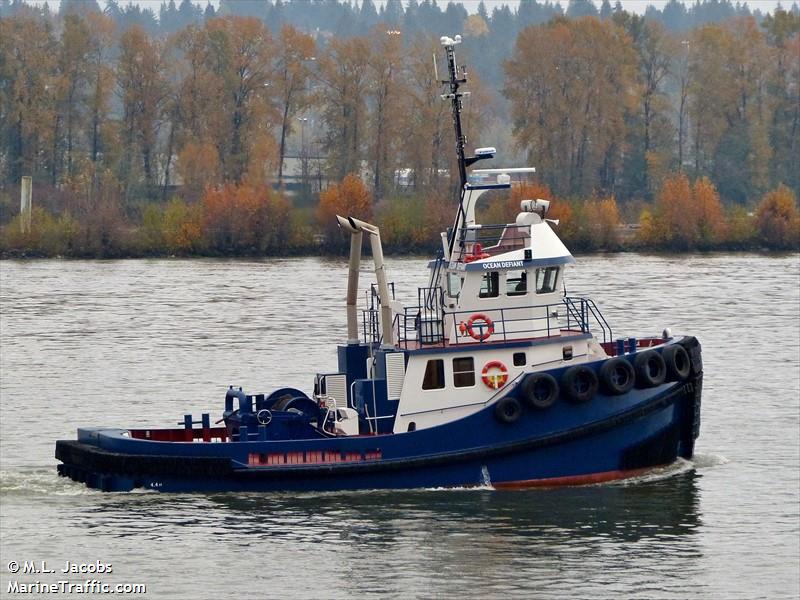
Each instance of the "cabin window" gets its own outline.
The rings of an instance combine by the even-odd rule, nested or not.
[[[444,374],[444,363],[443,359],[428,360],[422,385],[423,390],[441,389],[445,387]]]
[[[527,294],[527,272],[524,270],[511,270],[506,272],[506,292],[507,296],[518,296]]]
[[[536,293],[544,294],[545,293],[551,293],[555,291],[558,277],[559,267],[556,266],[552,267],[541,268],[536,270]]]
[[[480,298],[494,297],[498,297],[499,293],[499,272],[494,271],[485,273],[482,279],[479,295]]]
[[[526,354],[523,352],[518,352],[513,354],[513,366],[524,366],[526,363]]]
[[[474,361],[472,357],[453,358],[453,369],[454,387],[470,387],[475,385]]]
[[[448,273],[447,278],[447,293],[449,297],[453,298],[457,297],[460,293],[462,281],[461,277],[455,273]]]

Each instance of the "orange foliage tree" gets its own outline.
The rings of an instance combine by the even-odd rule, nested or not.
[[[695,181],[692,190],[693,208],[695,212],[697,241],[700,246],[706,248],[722,242],[726,238],[727,226],[724,210],[718,193],[715,187],[708,178],[704,177]]]
[[[586,202],[583,208],[584,218],[586,229],[586,241],[590,248],[614,249],[619,246],[619,227],[621,220],[615,197],[600,199],[592,199]]]
[[[643,212],[639,241],[650,246],[663,245],[670,249],[683,250],[694,248],[710,248],[724,241],[727,228],[725,214],[716,189],[707,177],[699,179],[692,186],[684,173],[678,173],[664,179],[653,210]]]
[[[202,198],[203,216],[203,230],[209,249],[214,252],[240,254],[258,254],[266,252],[276,253],[285,252],[291,229],[290,212],[290,204],[286,199],[275,194],[265,186],[227,184],[220,188],[206,190]]]
[[[220,165],[219,156],[215,145],[207,142],[200,142],[188,141],[178,153],[177,169],[183,181],[183,194],[188,198],[198,199],[207,186],[212,185],[219,179]]]
[[[335,216],[340,215],[344,217],[351,216],[366,221],[371,221],[373,205],[371,194],[359,177],[354,174],[349,174],[338,184],[332,185],[320,193],[320,200],[317,212],[318,222],[325,232],[328,242],[335,245],[339,238],[337,222]]]
[[[780,249],[800,249],[800,215],[798,211],[797,200],[791,190],[782,184],[776,189],[768,192],[759,203],[756,212],[756,226],[760,241],[770,247]]]

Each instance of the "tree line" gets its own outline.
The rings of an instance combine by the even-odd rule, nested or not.
[[[448,108],[440,99],[431,56],[441,51],[436,37],[377,24],[366,34],[341,38],[284,24],[275,32],[259,17],[219,16],[197,21],[162,38],[137,25],[121,31],[112,16],[91,9],[55,15],[22,9],[0,19],[0,222],[7,230],[16,210],[20,176],[33,175],[36,189],[35,204],[69,232],[79,228],[109,243],[99,249],[66,251],[79,254],[157,251],[158,234],[132,242],[131,229],[154,231],[154,218],[196,219],[184,233],[204,241],[175,251],[258,252],[277,251],[277,240],[314,238],[325,186],[355,174],[366,180],[375,212],[395,223],[396,235],[413,245],[412,216],[450,214],[456,173]],[[563,16],[521,29],[503,66],[502,98],[486,86],[481,72],[471,74],[465,118],[472,145],[492,144],[517,151],[512,160],[537,166],[541,182],[553,195],[577,205],[589,198],[613,198],[628,222],[639,220],[675,176],[710,183],[727,211],[736,206],[749,213],[773,189],[796,196],[800,187],[799,150],[800,14],[779,10],[761,19],[741,17],[674,35],[656,20],[617,10],[573,19]],[[283,227],[257,242],[228,245],[211,235],[225,211],[208,209],[240,198],[249,208],[232,215],[262,214],[264,227],[281,218]],[[463,13],[464,61],[484,56],[497,16]],[[284,196],[286,155],[299,156],[308,183],[312,155],[319,178],[291,201]],[[516,15],[535,4],[522,3]]]

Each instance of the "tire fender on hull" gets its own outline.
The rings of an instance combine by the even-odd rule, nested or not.
[[[517,421],[518,421],[522,414],[522,407],[520,402],[514,396],[506,396],[498,401],[495,406],[494,411],[495,416],[499,422],[506,424],[512,424]]]
[[[630,391],[634,386],[636,377],[635,370],[632,364],[626,359],[619,357],[615,357],[605,361],[601,367],[599,373],[599,377],[602,389],[606,394],[613,395],[621,395]]]
[[[597,392],[599,384],[597,376],[593,369],[585,365],[577,365],[569,368],[565,371],[561,378],[561,387],[566,398],[573,403],[584,403],[589,401]]]
[[[666,377],[667,381],[677,381],[675,382],[685,381],[691,375],[691,361],[688,352],[681,346],[677,344],[673,344],[668,346],[662,351],[661,355],[664,360],[667,372]]]
[[[636,387],[641,388],[655,387],[663,384],[666,378],[667,371],[665,362],[660,353],[653,350],[649,350],[637,354],[634,360],[634,366],[636,373]]]
[[[556,401],[559,395],[559,386],[557,380],[551,375],[547,373],[535,373],[528,376],[522,384],[523,397],[526,404],[532,408],[541,410],[546,409],[553,405]]]

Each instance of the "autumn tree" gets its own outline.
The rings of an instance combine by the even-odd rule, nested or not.
[[[123,111],[121,127],[125,153],[123,158],[121,178],[128,193],[136,182],[139,165],[147,189],[152,189],[157,181],[158,172],[157,151],[158,134],[163,122],[163,103],[167,97],[169,86],[165,76],[163,44],[150,38],[141,27],[134,26],[122,34],[120,41],[120,55],[117,68],[117,84]],[[137,166],[133,159],[138,155],[140,160]]]
[[[541,166],[544,179],[556,193],[585,195],[594,190],[613,190],[616,182],[625,130],[625,114],[634,85],[635,59],[628,36],[614,24],[589,17],[572,21],[560,19],[543,26],[525,28],[518,36],[512,56],[506,63],[506,97],[510,100],[514,131],[518,145],[528,153],[529,161]]]
[[[665,178],[658,194],[652,211],[646,210],[641,219],[642,228],[639,237],[641,242],[652,246],[664,245],[669,248],[680,250],[697,248],[708,249],[726,241],[728,230],[726,216],[718,193],[712,182],[707,178],[700,178],[691,185],[685,174],[678,173]]]
[[[360,178],[355,174],[348,174],[340,183],[331,185],[321,192],[319,205],[317,211],[317,219],[319,224],[325,231],[330,244],[337,245],[339,237],[336,215],[347,217],[351,216],[366,221],[370,221],[372,217],[373,203],[371,194]]]
[[[226,181],[241,182],[247,177],[254,185],[265,180],[267,167],[276,165],[277,155],[273,134],[275,123],[279,120],[274,104],[272,91],[274,71],[272,57],[275,51],[275,43],[269,31],[261,21],[252,17],[224,17],[210,20],[206,24],[209,48],[207,55],[210,70],[218,76],[222,87],[219,97],[221,104],[213,108],[222,116],[219,131],[214,132],[213,139],[217,140],[223,175]]]
[[[402,133],[398,133],[398,161],[411,170],[413,189],[428,192],[435,191],[437,195],[449,188],[450,192],[459,185],[459,180],[450,103],[441,99],[443,88],[441,82],[436,79],[431,57],[442,51],[438,39],[426,36],[417,36],[410,45],[405,57],[404,80],[400,88],[404,97],[399,109]],[[468,88],[471,94],[463,99],[462,119],[468,153],[473,147],[483,145],[472,141],[481,139],[481,131],[490,118],[491,99],[477,74],[469,73]],[[447,74],[440,71],[439,76],[443,79]]]
[[[401,38],[399,32],[376,27],[370,37],[371,49],[368,62],[368,81],[371,109],[369,119],[369,132],[371,140],[368,154],[372,173],[374,194],[379,200],[383,197],[388,186],[392,183],[394,171],[397,164],[397,149],[402,135],[401,100],[405,96],[402,72],[403,59]]]
[[[308,106],[310,98],[308,88],[314,60],[315,44],[312,37],[300,32],[290,25],[283,25],[277,44],[277,61],[274,78],[281,117],[278,165],[278,184],[282,183],[286,138],[291,133],[294,116]]]
[[[614,197],[594,198],[587,201],[583,207],[583,218],[586,230],[585,238],[588,246],[594,249],[614,250],[618,248],[620,240],[619,228],[621,221],[617,204]]]
[[[13,19],[0,19],[0,123],[4,137],[7,159],[3,161],[11,181],[18,182],[22,175],[34,175],[47,173],[49,166],[45,158],[52,153],[44,151],[50,148],[53,140],[52,127],[54,120],[54,93],[53,82],[56,70],[57,44],[48,22],[33,17],[21,16]]]
[[[319,98],[322,104],[322,116],[326,129],[323,145],[327,153],[330,172],[334,179],[342,179],[349,173],[360,173],[366,130],[367,111],[366,100],[368,88],[368,65],[370,53],[370,46],[367,39],[360,37],[347,39],[336,38],[331,41],[326,51],[319,59],[318,78],[320,83]]]
[[[263,185],[258,186],[245,183],[240,185],[229,183],[219,188],[207,189],[202,199],[203,229],[208,246],[212,251],[222,253],[245,254],[279,253],[285,252],[290,233],[289,202]]]
[[[692,192],[690,182],[684,173],[678,173],[664,179],[660,190],[656,198],[652,212],[648,211],[642,218],[642,229],[640,233],[640,240],[647,245],[665,245],[670,248],[685,250],[693,247],[697,239],[696,230],[696,224],[692,202]]]
[[[637,107],[629,113],[628,150],[626,154],[626,193],[631,196],[650,197],[655,183],[666,174],[672,160],[673,126],[670,117],[670,105],[666,90],[667,77],[670,72],[674,56],[677,51],[675,41],[658,22],[650,21],[636,15],[620,12],[612,18],[630,35],[637,57],[636,79],[638,84]]]
[[[697,243],[702,248],[710,248],[726,239],[727,227],[725,213],[718,193],[715,187],[708,178],[700,178],[692,185],[692,206],[695,218],[695,224],[697,232]]]
[[[771,53],[753,18],[741,18],[724,25],[707,25],[696,30],[691,40],[690,53],[691,59],[690,118],[693,128],[694,177],[710,176],[726,199],[742,202],[754,194],[764,190],[768,182],[768,167],[771,153],[768,140],[769,107],[765,97],[766,85],[770,71]]]
[[[73,175],[73,159],[75,154],[76,138],[78,131],[83,129],[80,122],[84,115],[84,107],[86,102],[87,80],[88,73],[86,67],[90,49],[90,34],[87,22],[74,14],[68,14],[64,19],[64,28],[61,35],[57,66],[57,74],[54,79],[55,97],[55,109],[53,131],[52,165],[52,184],[56,185],[60,171],[65,168],[68,176]]]
[[[773,185],[782,182],[791,188],[796,195],[800,194],[800,102],[798,102],[798,87],[800,80],[800,14],[794,11],[789,13],[778,6],[772,15],[767,15],[762,23],[769,46],[773,49],[773,67],[768,84],[768,91],[773,103],[773,111],[769,129],[769,142],[772,149],[772,157],[770,161],[770,178]]]
[[[800,214],[795,196],[788,187],[782,185],[763,196],[756,209],[756,225],[760,241],[768,247],[779,249],[790,249],[797,250],[800,246]]]
[[[107,16],[100,13],[90,12],[86,17],[89,34],[88,49],[86,57],[85,74],[88,90],[88,129],[87,134],[89,149],[89,156],[93,164],[97,162],[99,157],[105,146],[104,141],[105,137],[104,132],[107,122],[114,82],[114,72],[111,62],[111,52],[114,45],[115,26],[112,20]]]
[[[405,75],[406,83],[406,97],[403,102],[404,112],[403,116],[404,132],[399,141],[401,160],[404,166],[410,168],[413,188],[419,191],[427,191],[439,187],[440,173],[448,163],[444,155],[446,150],[453,147],[447,145],[447,135],[453,135],[448,117],[449,106],[440,100],[441,84],[436,80],[432,65],[431,57],[442,50],[437,39],[420,36],[413,41],[408,50]]]

